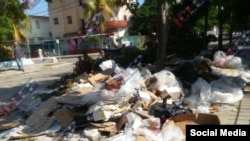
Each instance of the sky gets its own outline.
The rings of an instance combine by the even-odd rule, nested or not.
[[[40,0],[40,2],[34,7],[32,8],[34,9],[26,9],[25,12],[27,15],[42,16],[46,16],[50,15],[48,13],[48,5],[46,1],[44,0]],[[24,0],[20,0],[21,2]]]
[[[138,0],[138,1],[140,5],[143,4],[144,0]]]
[[[40,0],[40,1],[33,9],[29,9],[25,10],[25,12],[27,15],[40,16],[49,16],[48,11],[48,5],[46,1],[44,0]],[[140,4],[140,5],[145,1],[143,0],[138,0],[138,1]],[[18,0],[21,2],[24,0]]]

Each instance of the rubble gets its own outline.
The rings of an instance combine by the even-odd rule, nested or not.
[[[211,60],[202,56],[198,56],[192,60],[179,60],[176,68],[176,60],[173,70],[167,68],[158,72],[151,73],[150,68],[139,66],[143,56],[139,56],[126,68],[121,68],[116,64],[114,60],[102,60],[100,64],[85,55],[76,64],[72,75],[65,76],[50,87],[53,91],[46,94],[32,94],[34,97],[25,105],[33,105],[25,112],[25,107],[17,107],[21,111],[19,114],[26,112],[27,117],[22,119],[23,123],[17,122],[0,124],[1,130],[0,137],[12,139],[23,138],[29,138],[37,136],[45,136],[54,139],[67,139],[70,137],[78,139],[95,141],[99,140],[114,141],[129,140],[133,141],[156,140],[162,141],[177,140],[185,140],[185,124],[220,124],[219,118],[213,114],[217,110],[224,104],[232,104],[242,99],[245,91],[249,91],[250,74],[247,70],[239,69],[240,64],[227,66],[223,62],[224,58],[215,57],[215,59]],[[31,104],[39,98],[41,101]],[[234,63],[240,63],[239,58]],[[223,54],[222,52],[217,54]]]

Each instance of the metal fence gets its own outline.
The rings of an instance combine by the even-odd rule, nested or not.
[[[66,38],[59,39],[59,43],[57,44],[56,40],[45,40],[40,43],[35,43],[23,44],[20,46],[24,47],[24,50],[27,56],[33,57],[31,58],[38,57],[38,50],[40,47],[43,51],[45,56],[56,56],[60,54],[61,55],[66,55],[81,54],[85,51],[93,51],[93,52],[101,50],[99,49],[115,48],[119,48],[120,46],[117,42],[114,36],[113,36],[102,34],[99,35],[81,36],[76,37]],[[121,39],[127,43],[129,43],[129,45],[125,47],[139,47],[143,45],[145,38],[144,36],[125,36],[121,38]]]

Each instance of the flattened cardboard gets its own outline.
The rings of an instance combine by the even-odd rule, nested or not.
[[[116,123],[114,122],[104,122],[102,123],[89,123],[92,125],[98,128],[99,131],[106,132],[114,133],[118,131],[117,130]]]
[[[70,110],[64,109],[61,109],[57,110],[54,114],[54,115],[58,123],[61,123],[59,124],[63,126],[62,127],[66,128],[72,121],[74,116],[77,115],[82,114],[79,112],[75,112]]]
[[[111,69],[107,69],[109,70],[106,70],[100,73],[98,73],[93,76],[89,78],[88,79],[89,82],[93,85],[97,84],[97,83],[106,81],[107,79],[111,77],[111,75],[113,72],[113,70]]]
[[[136,141],[147,141],[145,137],[141,135],[137,135],[136,137]]]
[[[29,117],[26,121],[26,124],[31,127],[37,124],[38,123],[42,122],[41,119],[46,119],[43,117],[47,117],[50,112],[57,108],[58,104],[55,99],[55,97],[52,97],[47,100],[41,103],[38,107]]]
[[[57,97],[56,96],[56,101],[60,103],[63,103],[72,105],[76,106],[81,105],[82,100],[81,102],[81,100],[83,96],[90,92],[93,92],[94,91],[93,88],[87,87],[82,87],[84,88],[79,88],[79,89],[69,94],[65,94],[61,96]]]
[[[34,134],[45,130],[49,128],[55,122],[55,118],[53,117],[48,117],[49,113],[56,109],[58,107],[58,103],[55,101],[55,97],[52,97],[40,104],[39,106],[29,117],[26,121],[26,125],[30,127],[25,129],[21,131],[26,134]]]
[[[51,117],[39,117],[38,120],[39,118],[39,122],[28,128],[23,129],[22,132],[22,133],[29,134],[36,134],[40,132],[44,131],[50,128],[55,121],[55,119]]]
[[[184,114],[173,117],[171,120],[173,120],[176,126],[180,127],[180,128],[184,134],[185,136],[186,134],[186,125],[220,125],[220,121],[217,115],[201,113],[197,113],[199,114]]]
[[[116,126],[118,131],[120,131],[123,127],[128,121],[127,116],[128,112],[124,112],[119,120],[117,125]]]
[[[1,122],[0,125],[0,130],[5,130],[13,128],[18,126],[22,124],[21,123],[20,121],[15,121],[11,122]]]

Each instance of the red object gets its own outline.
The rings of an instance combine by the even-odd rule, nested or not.
[[[123,84],[122,80],[115,80],[111,79],[113,80],[108,80],[105,85],[105,87],[107,90],[120,89],[121,85]]]
[[[184,24],[180,22],[177,18],[173,18],[172,20],[178,27],[182,27],[183,25]]]
[[[118,28],[127,27],[128,24],[127,21],[123,20],[117,20],[113,21],[106,21],[106,28]]]
[[[4,117],[4,118],[8,117],[12,110],[14,110],[16,106],[17,101],[18,100],[14,99],[13,100],[9,102],[4,105],[3,106],[0,110],[0,115]]]

